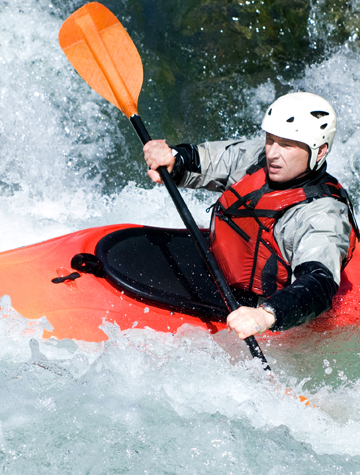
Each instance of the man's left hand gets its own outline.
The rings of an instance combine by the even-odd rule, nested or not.
[[[238,337],[242,339],[264,332],[273,326],[275,322],[275,316],[261,307],[255,308],[242,306],[228,315],[227,319],[228,331],[234,330]]]

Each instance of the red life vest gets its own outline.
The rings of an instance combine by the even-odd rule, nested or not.
[[[353,217],[351,204],[345,191],[335,178],[324,172],[315,179],[293,188],[281,190],[271,189],[267,177],[267,168],[261,168],[252,174],[248,174],[237,183],[225,191],[215,206],[212,220],[210,237],[212,251],[220,266],[230,286],[256,293],[267,297],[291,283],[291,268],[289,264],[283,257],[274,237],[274,227],[277,221],[290,207],[324,197],[331,197],[340,200],[348,205],[353,229],[351,235],[351,242],[347,260],[344,265],[350,260],[355,246],[357,227]]]

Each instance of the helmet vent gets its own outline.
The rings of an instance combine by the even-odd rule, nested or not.
[[[268,112],[269,117],[272,113],[272,107]]]
[[[319,127],[323,130],[329,125],[326,123],[322,125]]]
[[[322,118],[322,117],[330,115],[329,114],[329,113],[325,111],[313,111],[312,110],[311,115],[318,119]]]
[[[286,122],[290,123],[294,122],[294,117],[290,117],[289,120],[288,118]]]

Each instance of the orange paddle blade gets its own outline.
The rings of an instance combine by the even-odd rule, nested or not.
[[[286,390],[285,388],[285,394],[291,396],[295,397],[296,398],[302,403],[304,403],[305,406],[307,406],[315,408],[315,405],[313,404],[311,404],[309,399],[301,395],[295,396],[297,395],[294,395],[291,389],[287,388]]]
[[[59,33],[59,43],[70,62],[83,79],[98,93],[121,110],[128,118],[137,113],[137,103],[143,80],[143,71],[141,59],[135,46],[129,35],[116,17],[104,6],[95,2],[85,5],[71,15],[64,23]]]

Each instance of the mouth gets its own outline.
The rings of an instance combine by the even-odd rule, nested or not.
[[[271,169],[281,169],[281,166],[277,165],[273,163],[269,163],[268,168]]]

